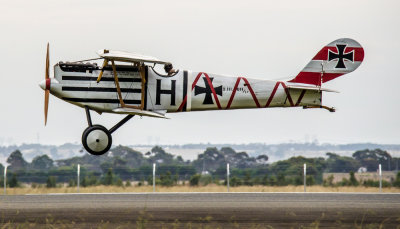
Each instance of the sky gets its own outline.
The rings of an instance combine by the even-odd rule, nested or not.
[[[51,144],[80,143],[82,132],[87,126],[84,110],[52,96],[50,100],[48,122],[45,128],[43,111],[44,91],[37,84],[44,79],[46,44],[50,41],[50,64],[55,65],[59,61],[71,61],[96,57],[96,51],[103,48],[142,53],[172,62],[176,68],[261,79],[287,79],[296,75],[322,47],[334,40],[346,37],[357,40],[365,49],[365,60],[356,71],[329,82],[324,86],[341,92],[323,94],[324,105],[337,107],[337,111],[333,113],[320,109],[283,108],[196,112],[177,114],[167,114],[169,120],[135,117],[113,134],[113,144],[174,144],[197,143],[268,143],[299,142],[342,143],[369,142],[387,144],[400,144],[400,121],[398,57],[396,53],[400,51],[400,1],[337,0],[333,1],[310,0],[294,1],[276,1],[254,0],[241,1],[223,0],[219,1],[211,0],[194,1],[186,0],[152,1],[147,0],[87,1],[75,0],[57,1],[49,0],[27,1],[16,0],[10,1],[0,0],[1,53],[0,116],[0,145],[31,143]],[[110,128],[124,116],[112,114],[92,114],[93,122]]]

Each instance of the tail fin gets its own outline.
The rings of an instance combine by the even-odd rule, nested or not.
[[[351,72],[358,68],[364,58],[364,51],[361,45],[355,40],[347,38],[340,39],[337,39],[321,49],[317,54],[305,67],[295,78],[288,82],[310,84],[320,86],[324,83],[343,75]]]

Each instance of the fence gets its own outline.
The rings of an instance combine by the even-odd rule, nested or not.
[[[37,185],[37,183],[44,184],[48,187],[55,187],[57,182],[71,187],[75,187],[78,193],[81,186],[88,186],[101,184],[122,186],[125,185],[132,185],[131,182],[135,185],[152,185],[155,193],[157,185],[166,186],[172,186],[177,184],[204,185],[211,183],[215,183],[221,185],[225,185],[228,193],[231,186],[248,185],[283,185],[291,184],[304,186],[304,192],[308,191],[306,186],[315,184],[315,177],[320,177],[324,182],[336,173],[321,175],[312,174],[314,170],[306,164],[303,165],[302,171],[295,172],[299,175],[281,175],[283,174],[271,175],[265,172],[266,170],[261,169],[251,173],[248,171],[230,167],[229,162],[225,168],[220,168],[211,174],[205,171],[199,175],[193,167],[163,165],[154,163],[152,167],[143,167],[127,172],[126,169],[110,169],[105,173],[89,171],[78,164],[74,170],[59,169],[52,172],[37,171],[33,172],[16,174],[7,174],[7,165],[4,169],[3,184],[5,195],[7,192],[7,187],[15,187],[18,182],[28,183],[32,186]],[[379,190],[382,191],[382,168],[379,163],[379,170],[375,175],[379,180]],[[312,171],[309,176],[306,171]],[[350,174],[350,182],[352,179]]]

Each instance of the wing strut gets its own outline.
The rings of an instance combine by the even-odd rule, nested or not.
[[[108,60],[106,59],[104,59],[103,65],[100,73],[97,79],[97,83],[99,83],[103,75],[104,69],[108,64]]]
[[[114,78],[120,103],[122,108],[130,108],[143,110],[144,106],[144,97],[145,89],[144,91],[145,83],[145,67],[142,65],[140,66],[139,71],[142,79],[141,98],[141,105],[139,106],[134,106],[125,104],[123,100],[119,82],[115,64],[114,60],[111,60],[112,69],[113,69]]]
[[[106,58],[102,56],[104,58],[104,62],[103,63],[102,68],[97,78],[97,83],[99,83],[100,82],[104,72],[104,68],[109,64],[109,60],[111,62],[114,78],[115,83],[116,85],[118,97],[120,104],[122,108],[130,108],[143,110],[145,105],[144,103],[145,97],[146,74],[146,65],[142,62],[138,61],[126,60],[117,60],[120,61],[132,63],[139,69],[139,73],[141,77],[141,102],[140,106],[134,106],[125,104],[123,100],[120,86],[116,69],[115,62],[115,58]],[[109,51],[104,49],[104,53],[109,53]]]
[[[143,109],[145,104],[144,103],[145,99],[145,95],[146,91],[145,92],[146,78],[146,68],[145,70],[146,66],[143,64],[139,66],[139,71],[142,79],[141,80],[142,84],[141,91],[142,89],[141,96],[141,108],[139,109]]]

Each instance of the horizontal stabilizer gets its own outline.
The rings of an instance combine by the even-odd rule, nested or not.
[[[113,112],[121,114],[130,114],[135,115],[152,117],[159,118],[166,118],[167,120],[167,117],[165,117],[165,111],[156,112],[152,111],[148,111],[144,110],[129,108],[115,108],[117,109],[113,109]]]
[[[307,90],[322,91],[338,93],[340,92],[335,90],[330,89],[317,87],[309,86],[297,86],[299,85],[294,86],[290,85],[286,85],[287,88],[292,89]]]

